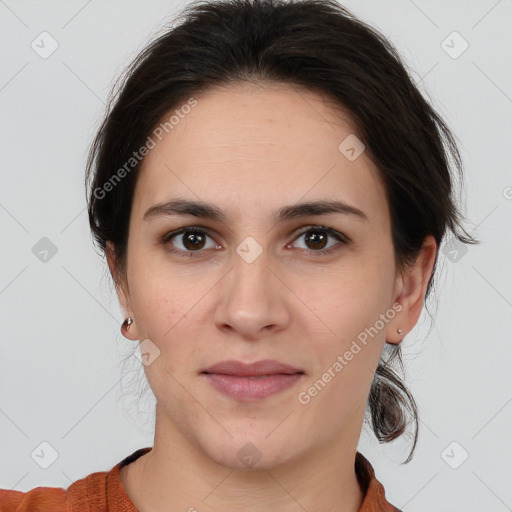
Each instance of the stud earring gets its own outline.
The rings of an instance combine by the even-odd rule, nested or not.
[[[397,331],[399,335],[402,335],[403,332],[402,329],[398,328]]]
[[[126,337],[130,326],[133,322],[132,318],[131,317],[127,317],[129,318],[126,318],[121,327],[121,332],[125,338]]]

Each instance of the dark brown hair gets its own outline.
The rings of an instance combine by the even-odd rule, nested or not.
[[[246,82],[293,84],[324,95],[349,113],[369,157],[375,164],[383,181],[390,210],[395,258],[399,271],[414,262],[427,235],[432,235],[439,246],[449,229],[460,243],[480,243],[462,228],[463,217],[457,208],[454,193],[454,181],[463,179],[463,167],[456,143],[446,124],[417,89],[397,51],[388,40],[373,28],[361,21],[334,0],[222,0],[193,2],[183,10],[172,25],[137,56],[111,91],[104,119],[92,144],[87,163],[86,180],[89,221],[95,241],[103,252],[108,240],[114,244],[119,274],[113,277],[116,284],[125,277],[127,240],[132,200],[140,164],[132,155],[148,142],[148,137],[166,114],[211,87]],[[387,344],[373,379],[367,406],[373,430],[379,442],[389,442],[401,435],[409,425],[408,414],[415,422],[414,444],[406,462],[411,461],[418,435],[418,414],[414,399],[393,366],[403,370],[400,345]],[[434,269],[428,283],[426,297],[430,293],[438,260],[436,255]]]

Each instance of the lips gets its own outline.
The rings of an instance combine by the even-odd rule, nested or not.
[[[201,373],[209,383],[218,391],[224,395],[236,400],[245,402],[258,401],[291,388],[304,378],[305,373],[299,369],[277,361],[267,359],[248,364],[234,360],[221,361],[205,369]]]
[[[302,370],[274,360],[267,359],[248,364],[234,360],[228,360],[217,363],[205,369],[202,373],[225,375],[239,377],[255,378],[258,377],[276,375],[280,374],[284,375],[303,374]]]

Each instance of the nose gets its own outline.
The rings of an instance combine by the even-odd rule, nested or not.
[[[220,330],[229,331],[246,340],[255,341],[272,332],[277,332],[286,328],[290,320],[290,316],[288,304],[291,294],[284,283],[274,260],[268,257],[265,250],[253,261],[244,257],[244,253],[233,253],[232,268],[219,284],[219,288],[221,296],[215,312],[215,323]]]

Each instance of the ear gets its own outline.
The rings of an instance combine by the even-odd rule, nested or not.
[[[399,303],[402,308],[388,325],[386,333],[386,342],[398,345],[403,339],[406,333],[411,331],[416,324],[422,311],[427,285],[432,273],[436,258],[438,248],[435,240],[433,236],[429,235],[425,239],[421,250],[416,260],[412,266],[408,267],[397,277],[395,285],[395,298],[394,303]],[[403,330],[400,336],[397,331],[398,327]]]
[[[116,260],[113,242],[107,241],[106,246],[106,253],[109,269],[115,284],[116,291],[124,318],[131,317],[133,321],[128,332],[128,338],[132,340],[138,340],[138,334],[130,297],[128,286],[120,272]]]

